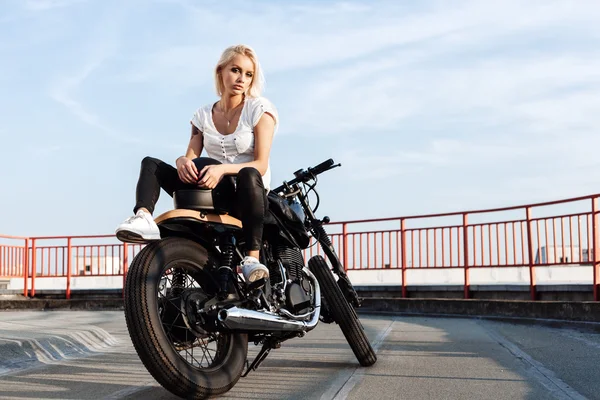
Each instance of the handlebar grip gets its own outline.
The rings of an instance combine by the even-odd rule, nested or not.
[[[327,170],[333,166],[334,165],[334,161],[333,159],[329,159],[314,167],[310,168],[309,169],[310,172],[316,175],[321,173]]]

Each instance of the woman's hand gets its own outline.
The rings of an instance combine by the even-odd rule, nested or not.
[[[176,162],[177,170],[180,180],[185,183],[192,184],[197,184],[199,175],[195,164],[188,158],[183,156],[178,158]]]
[[[218,165],[207,165],[200,171],[199,176],[201,177],[198,183],[199,186],[208,189],[214,189],[217,185],[222,179],[224,175],[223,165],[216,164]]]

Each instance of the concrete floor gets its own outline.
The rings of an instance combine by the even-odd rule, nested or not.
[[[363,323],[380,359],[372,368],[360,368],[337,325],[322,324],[304,338],[285,342],[281,349],[274,350],[258,370],[241,379],[234,388],[220,399],[544,399],[600,399],[600,334],[571,328],[556,328],[472,319],[412,317],[362,316]],[[116,311],[96,311],[32,312],[0,312],[0,399],[172,399],[176,398],[157,384],[142,365],[133,349],[125,326],[123,313]],[[251,354],[258,350],[251,345]]]

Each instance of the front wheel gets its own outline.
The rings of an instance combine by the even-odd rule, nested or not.
[[[331,315],[334,321],[338,324],[359,362],[363,366],[371,366],[377,361],[377,357],[354,310],[345,298],[333,276],[324,258],[320,256],[315,256],[308,261],[310,271],[316,276],[321,287],[321,292],[326,301]]]
[[[146,368],[161,385],[171,392],[181,397],[195,399],[203,399],[210,395],[221,394],[231,389],[239,379],[246,361],[248,341],[247,335],[215,332],[203,329],[202,321],[198,319],[196,310],[217,294],[217,285],[208,269],[208,254],[206,249],[191,240],[180,238],[167,238],[148,245],[135,257],[127,275],[125,290],[125,315],[128,329],[135,349]]]

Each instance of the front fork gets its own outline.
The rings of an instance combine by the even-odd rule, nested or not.
[[[312,210],[309,206],[305,195],[300,191],[298,191],[297,198],[303,207],[310,222],[310,228],[313,236],[317,239],[332,265],[333,272],[339,277],[338,284],[347,301],[356,308],[360,307],[361,305],[360,299],[348,277],[340,260],[334,249],[331,241],[323,226],[323,222],[315,216]]]
[[[312,228],[313,234],[320,244],[331,263],[333,272],[339,277],[338,284],[347,301],[356,308],[361,307],[361,302],[359,297],[346,273],[340,260],[334,248],[328,235],[324,229],[322,221],[318,220],[314,220]]]

